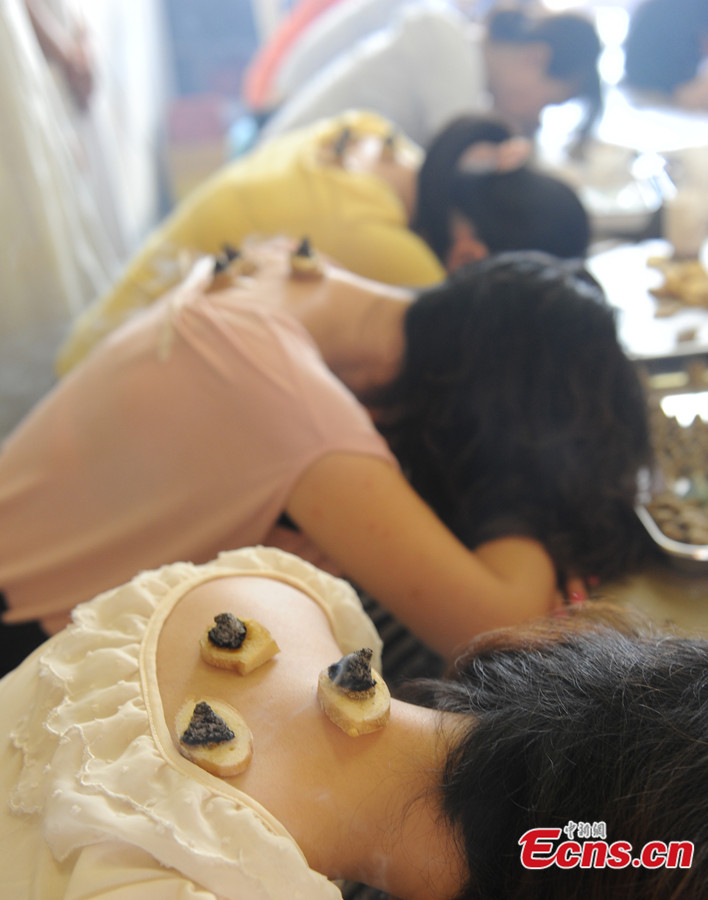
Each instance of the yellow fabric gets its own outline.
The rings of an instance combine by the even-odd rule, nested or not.
[[[139,251],[114,287],[80,316],[59,355],[56,369],[61,376],[79,362],[100,338],[112,330],[133,311],[147,305],[173,285],[196,253],[218,253],[225,242],[238,246],[246,237],[284,234],[298,239],[307,234],[315,247],[347,268],[366,277],[387,283],[414,287],[432,284],[444,278],[444,270],[428,246],[408,229],[405,208],[389,186],[371,174],[347,171],[328,161],[326,150],[345,126],[360,134],[389,135],[391,124],[375,114],[353,111],[269,141],[248,155],[224,167],[184,200]],[[410,150],[420,152],[416,146],[409,143]]]

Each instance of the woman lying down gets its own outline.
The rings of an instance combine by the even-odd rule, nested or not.
[[[413,702],[391,698],[378,670],[380,642],[350,586],[275,548],[246,548],[200,566],[182,563],[151,571],[78,607],[70,624],[0,682],[3,728],[0,859],[6,892],[11,898],[179,899],[341,898],[335,879],[362,881],[404,900],[446,898],[594,898],[697,897],[707,877],[705,768],[708,739],[708,645],[704,640],[652,635],[633,624],[582,611],[478,637],[455,666],[450,681],[420,683],[407,691]],[[603,868],[566,864],[584,853],[582,823],[610,845]],[[660,854],[649,842],[681,842],[679,859]],[[621,863],[620,842],[628,842],[640,865]],[[555,841],[532,829],[557,829]],[[544,868],[524,867],[533,858],[547,862]],[[560,830],[573,825],[574,846]]]
[[[0,588],[9,606],[0,623],[0,673],[17,666],[22,623],[34,623],[31,648],[65,624],[73,607],[145,570],[178,560],[204,563],[226,550],[266,543],[329,561],[432,649],[451,660],[472,635],[536,617],[584,593],[589,582],[626,573],[647,540],[634,510],[638,472],[649,454],[645,396],[635,367],[618,344],[614,312],[584,269],[544,254],[516,252],[483,259],[424,292],[412,292],[360,278],[323,259],[312,245],[277,240],[248,247],[234,259],[202,257],[179,288],[129,318],[50,392],[6,440],[0,451]],[[281,527],[284,513],[297,530]]]

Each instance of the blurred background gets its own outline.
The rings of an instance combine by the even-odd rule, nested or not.
[[[142,240],[182,197],[220,166],[251,149],[271,111],[301,87],[308,64],[318,73],[305,39],[331,12],[366,7],[368,20],[358,26],[365,35],[389,24],[402,9],[418,0],[82,0],[5,0],[0,113],[3,129],[0,145],[0,289],[0,434],[6,433],[53,382],[53,353],[69,322],[113,281]],[[605,105],[583,160],[571,156],[569,139],[584,114],[580,100],[544,108],[536,138],[537,159],[577,188],[590,213],[598,249],[605,240],[637,240],[661,236],[660,211],[665,198],[666,170],[672,153],[696,149],[694,173],[708,190],[708,112],[688,113],[663,106],[636,104],[622,88],[625,37],[637,0],[444,0],[472,21],[482,22],[492,9],[509,8],[555,13],[577,12],[593,20],[603,48],[599,66]]]
[[[172,191],[178,198],[206,173],[221,164],[224,152],[231,157],[250,138],[248,124],[244,119],[251,110],[243,92],[244,78],[255,55],[271,41],[298,4],[297,0],[203,0],[198,4],[185,0],[147,0],[148,5],[162,6],[164,29],[166,96],[165,120],[168,149],[167,159]],[[594,19],[605,49],[601,63],[601,75],[606,85],[616,85],[621,79],[623,71],[622,43],[627,31],[630,12],[638,0],[543,0],[539,2],[494,2],[490,0],[460,0],[452,3],[470,18],[482,20],[492,7],[516,7],[545,9],[550,12],[580,12]],[[554,145],[558,130],[569,131],[579,116],[576,104],[570,103],[565,110],[554,110],[546,123],[545,144]],[[406,0],[394,4],[381,0],[381,7],[400,8]]]

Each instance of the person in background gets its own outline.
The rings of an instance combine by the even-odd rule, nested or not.
[[[708,642],[658,631],[619,612],[584,609],[528,627],[497,631],[474,640],[446,679],[414,684],[391,699],[389,721],[375,733],[351,737],[325,717],[316,700],[319,675],[344,654],[368,647],[377,666],[381,643],[349,586],[284,553],[250,547],[197,567],[183,562],[146,573],[76,609],[73,623],[0,682],[0,796],[0,859],[6,896],[127,900],[197,896],[203,900],[292,900],[342,900],[335,879],[368,885],[405,900],[546,900],[700,896],[708,877],[708,798],[704,789],[708,735]],[[248,768],[237,775],[212,775],[181,755],[175,716],[188,697],[237,708],[254,741]],[[200,657],[199,636],[224,612],[260,622],[276,637],[280,652],[254,672],[243,677],[208,665]],[[575,866],[524,867],[531,856],[544,862],[562,846]],[[557,839],[533,843],[534,829],[556,829]],[[596,866],[577,865],[590,849]],[[562,829],[567,829],[579,843],[566,845]],[[579,822],[600,832],[580,834]]]
[[[60,351],[56,370],[63,375],[121,321],[151,302],[176,283],[196,253],[218,254],[225,242],[237,247],[249,234],[285,234],[297,239],[306,234],[319,250],[353,272],[385,283],[417,287],[442,281],[446,272],[465,262],[495,252],[533,248],[565,258],[584,256],[590,239],[589,219],[575,192],[562,181],[537,171],[529,160],[530,146],[496,117],[463,117],[448,124],[423,159],[423,153],[385,120],[370,113],[350,113],[271,140],[215,174],[185,200],[150,237],[125,270],[122,278],[78,319]]]
[[[625,59],[624,85],[650,97],[688,109],[708,111],[708,73],[704,70],[708,48],[708,5],[702,0],[644,0],[633,11],[624,45]]]
[[[301,0],[283,23],[282,32],[289,40],[284,48],[280,30],[256,55],[245,72],[242,88],[243,98],[251,110],[265,118],[302,87],[314,75],[334,58],[371,33],[387,26],[400,8],[421,0],[337,0],[313,18],[308,18],[307,27],[298,27],[304,16],[309,14],[314,4]],[[297,31],[292,30],[296,20],[298,24]]]
[[[177,560],[204,562],[223,550],[261,543],[292,549],[345,575],[432,649],[448,659],[474,633],[535,617],[585,591],[586,582],[625,572],[637,559],[642,531],[634,511],[637,475],[649,456],[645,402],[637,372],[618,344],[614,311],[579,264],[532,251],[494,255],[457,271],[446,282],[416,293],[363,279],[310,254],[291,253],[292,245],[283,239],[256,245],[213,276],[214,258],[202,257],[183,284],[115,330],[44,399],[6,441],[0,454],[0,586],[6,598],[3,662],[19,647],[12,628],[39,621],[45,634],[61,629],[74,605],[131,577],[131,573]]]
[[[349,49],[324,68],[266,122],[261,132],[262,140],[352,108],[373,110],[390,120],[425,149],[448,121],[460,115],[494,110],[517,129],[530,136],[537,130],[542,109],[550,104],[560,104],[577,97],[586,101],[588,114],[582,132],[587,131],[601,109],[601,94],[597,64],[601,45],[591,22],[574,14],[532,16],[517,10],[494,11],[483,26],[470,21],[446,5],[415,4],[402,9],[389,27],[380,30]]]
[[[317,22],[343,0],[296,0],[289,12],[278,25],[274,32],[256,52],[249,64],[244,75],[242,87],[242,98],[250,109],[257,114],[269,110],[271,106],[272,85],[283,60]]]

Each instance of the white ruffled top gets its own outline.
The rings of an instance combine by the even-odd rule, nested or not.
[[[62,873],[63,883],[84,849],[103,844],[140,848],[141,866],[147,857],[158,867],[170,867],[195,886],[229,900],[325,900],[342,897],[337,886],[309,867],[295,840],[268,811],[239,790],[184,760],[173,744],[164,718],[155,672],[155,653],[161,626],[178,600],[188,591],[208,579],[255,572],[272,576],[300,588],[324,609],[343,654],[368,645],[375,650],[374,665],[380,668],[381,640],[349,584],[325,574],[304,561],[274,549],[261,547],[225,553],[205,566],[179,563],[141,574],[131,582],[76,608],[71,624],[0,684],[0,703],[16,681],[18,692],[25,695],[24,716],[9,736],[15,757],[22,751],[21,767],[10,793],[10,810],[24,819],[24,828],[39,829]],[[183,896],[209,897],[198,890]]]

